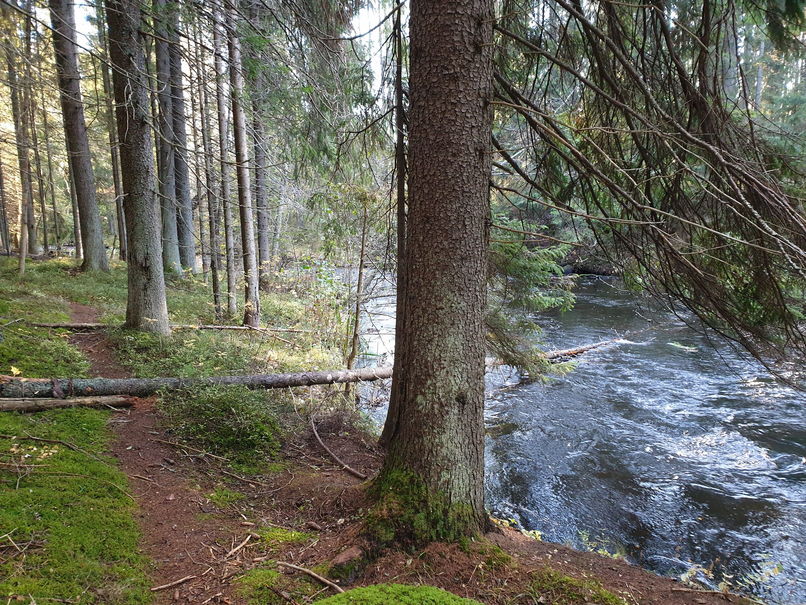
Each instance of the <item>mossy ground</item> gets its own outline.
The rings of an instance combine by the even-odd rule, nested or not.
[[[400,605],[480,605],[479,601],[462,598],[440,589],[429,586],[411,586],[396,584],[381,584],[367,587],[354,589],[341,594],[318,601],[324,605],[344,605],[348,604],[367,605],[385,605],[394,603]]]
[[[134,604],[150,602],[146,573],[146,561],[138,553],[139,530],[133,516],[135,505],[128,493],[127,479],[102,452],[106,450],[110,436],[106,428],[108,412],[84,409],[69,409],[29,415],[2,413],[0,417],[0,433],[18,438],[0,438],[0,526],[5,534],[0,541],[0,595],[9,598],[19,595],[45,602],[52,599],[80,599],[85,603]],[[27,436],[61,440],[81,449],[76,451],[64,445],[25,440]]]
[[[589,603],[596,603],[602,605],[628,605],[626,600],[604,589],[599,581],[592,579],[578,579],[547,568],[532,574],[532,581],[530,585],[530,592],[534,597],[544,599],[544,602],[560,605],[573,605]]]
[[[237,594],[250,605],[280,605],[290,602],[311,602],[322,590],[322,586],[307,576],[299,577],[281,573],[274,561],[269,560],[239,576],[235,581],[237,588]]]
[[[130,604],[150,602],[146,573],[147,561],[138,554],[139,529],[133,519],[134,503],[128,493],[127,480],[111,459],[104,457],[112,434],[106,428],[109,412],[84,409],[56,410],[32,415],[0,413],[0,434],[11,437],[0,437],[0,529],[0,596],[32,598],[40,602],[62,599],[79,599],[85,603]],[[93,292],[102,297],[116,290],[115,281],[110,275],[69,277],[64,262],[30,263],[25,279],[19,280],[9,259],[1,259],[0,272],[0,374],[20,374],[27,377],[86,377],[89,365],[85,357],[69,342],[67,331],[33,328],[17,320],[48,322],[68,321],[69,315],[68,300],[90,301]],[[25,437],[59,440],[72,445],[34,441]]]

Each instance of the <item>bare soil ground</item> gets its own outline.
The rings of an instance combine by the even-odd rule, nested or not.
[[[376,552],[362,535],[362,522],[368,507],[363,482],[342,469],[320,447],[309,428],[301,429],[287,439],[274,474],[243,477],[229,469],[225,461],[179,444],[163,426],[153,398],[138,400],[135,406],[114,416],[111,423],[117,436],[111,450],[130,480],[131,491],[138,503],[138,519],[143,533],[142,550],[153,562],[153,587],[172,585],[154,592],[157,604],[248,603],[239,593],[237,579],[249,570],[270,560],[286,562],[309,569],[343,559],[363,561],[349,578],[340,582],[345,588],[386,582],[430,584],[485,603],[551,603],[538,596],[524,594],[533,572],[547,567],[578,578],[596,578],[609,590],[625,598],[628,603],[705,605],[743,602],[738,596],[692,590],[673,580],[657,576],[625,562],[529,538],[510,528],[486,534],[486,540],[464,548],[454,544],[435,544],[415,553],[396,551]],[[355,429],[347,417],[330,417],[319,423],[318,432],[329,448],[350,466],[370,476],[379,468],[382,455],[370,438]],[[114,350],[102,333],[73,335],[73,342],[89,357],[94,376],[123,377],[131,375],[117,363]],[[280,602],[304,603],[331,593],[332,589],[288,567],[277,569],[289,577],[284,589],[273,589]],[[310,533],[311,539],[273,544],[255,533],[271,527]],[[97,321],[97,311],[87,306],[72,304],[72,322]],[[221,487],[242,495],[238,500],[224,503],[210,496]],[[498,546],[513,558],[503,563],[491,554],[490,543]],[[294,581],[307,586],[295,592]]]

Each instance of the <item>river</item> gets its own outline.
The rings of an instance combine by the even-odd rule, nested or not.
[[[486,469],[486,504],[495,517],[514,520],[521,528],[540,531],[543,539],[618,555],[658,573],[678,576],[687,572],[701,583],[715,588],[726,581],[732,590],[747,592],[774,603],[806,603],[806,436],[804,395],[772,379],[757,363],[748,360],[725,343],[718,343],[685,326],[679,319],[624,289],[613,279],[581,278],[573,311],[543,313],[536,319],[543,330],[541,345],[548,349],[567,348],[622,336],[619,342],[584,354],[570,373],[548,380],[510,386],[519,378],[510,368],[491,368],[488,374]],[[393,296],[370,303],[364,338],[368,352],[383,357],[393,348]],[[371,414],[382,422],[384,393],[373,387],[364,392],[367,400],[376,402]]]

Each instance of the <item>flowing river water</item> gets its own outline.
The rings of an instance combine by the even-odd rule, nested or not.
[[[544,313],[536,319],[543,330],[541,345],[548,349],[567,348],[623,336],[622,340],[584,354],[570,373],[547,381],[518,384],[517,374],[507,367],[488,370],[486,469],[487,505],[495,517],[512,520],[524,529],[540,531],[543,539],[618,555],[661,574],[685,574],[715,589],[724,581],[734,590],[747,592],[774,603],[806,603],[806,395],[775,381],[756,363],[747,360],[723,342],[717,344],[608,279],[582,278],[578,283],[573,311]],[[363,338],[371,359],[388,356],[393,349],[394,297],[388,296],[370,303]],[[375,418],[383,422],[385,393],[376,386],[363,392]]]

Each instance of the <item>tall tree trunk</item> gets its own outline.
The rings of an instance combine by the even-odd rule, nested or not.
[[[244,105],[246,100],[242,66],[240,41],[236,29],[240,17],[234,5],[229,12],[230,22],[229,41],[230,78],[233,119],[233,129],[235,145],[242,252],[245,280],[245,292],[243,324],[255,327],[259,325],[260,319],[259,284],[253,222],[249,162],[249,152],[246,125],[246,117]]]
[[[159,188],[162,222],[163,261],[165,273],[182,274],[178,237],[175,167],[175,136],[173,128],[173,104],[170,79],[171,73],[167,22],[169,18],[166,0],[154,0],[153,4],[155,37],[154,42],[158,106],[158,128],[160,136],[157,147],[158,153]]]
[[[195,194],[194,198],[197,203],[197,211],[199,235],[199,253],[202,263],[202,275],[206,284],[210,268],[209,245],[206,228],[204,206],[202,202],[204,188],[202,176],[205,171],[204,164],[204,148],[200,136],[201,125],[197,125],[196,117],[200,115],[198,108],[200,104],[201,88],[202,84],[195,86],[193,80],[193,70],[189,83],[191,87],[191,131],[193,140],[194,150]]]
[[[234,238],[230,188],[231,170],[228,160],[229,142],[229,130],[228,107],[226,99],[225,89],[227,78],[225,60],[225,47],[223,18],[220,0],[214,2],[215,20],[213,29],[214,43],[214,62],[216,74],[217,85],[216,85],[221,178],[220,187],[221,207],[223,208],[226,261],[227,287],[227,314],[232,318],[237,314],[236,297],[237,283]]]
[[[50,140],[50,127],[48,113],[45,101],[44,86],[41,89],[41,106],[43,125],[43,132],[45,144],[45,149],[47,169],[47,179],[53,219],[54,233],[57,253],[61,254],[61,237],[59,225],[59,217],[57,209],[53,171],[52,154]]]
[[[756,60],[756,72],[754,90],[754,109],[757,111],[761,111],[762,99],[764,84],[764,69],[763,62],[765,54],[765,46],[766,40],[762,36],[758,56]]]
[[[12,114],[15,130],[15,140],[17,151],[21,190],[18,219],[18,227],[19,231],[18,244],[19,260],[18,269],[20,275],[24,275],[26,264],[26,259],[29,249],[29,232],[30,209],[33,204],[33,197],[29,151],[30,145],[27,116],[28,112],[26,104],[27,96],[21,88],[16,69],[12,46],[6,40],[6,47],[8,67],[8,82],[10,90]]]
[[[404,262],[406,251],[406,186],[405,116],[403,88],[403,60],[402,5],[399,5],[395,21],[395,52],[396,56],[395,87],[395,120],[396,140],[395,157],[396,187],[397,256],[396,271],[396,321],[395,334],[405,334],[405,279]],[[404,366],[404,351],[396,339],[393,367],[393,385],[386,419],[380,439],[380,444],[386,446],[396,430],[400,411],[399,400],[400,396],[399,389],[402,384],[402,373]]]
[[[31,126],[31,138],[34,161],[35,172],[37,181],[37,195],[39,203],[42,226],[42,234],[43,250],[46,255],[50,247],[49,243],[46,208],[45,202],[46,198],[46,189],[44,175],[42,168],[42,164],[35,118],[37,111],[36,103],[33,97],[33,91],[32,89]]]
[[[163,334],[170,334],[161,252],[162,247],[159,223],[160,206],[157,194],[150,123],[149,91],[145,60],[140,33],[143,25],[139,0],[105,0],[111,62],[114,68],[113,80],[116,103],[122,180],[125,194],[124,207],[129,244],[128,267],[128,291],[126,327]]]
[[[374,487],[383,511],[385,502],[405,502],[403,510],[412,512],[386,519],[398,539],[431,540],[452,539],[481,532],[487,523],[483,499],[484,318],[489,220],[490,139],[491,129],[493,0],[411,0],[411,50],[409,132],[409,210],[406,241],[405,331],[398,336],[397,347],[405,352],[405,370],[397,378],[399,417],[389,440],[387,457]]]
[[[72,0],[50,0],[51,23],[54,30],[53,40],[68,157],[76,194],[81,231],[83,254],[82,271],[108,270],[108,262],[106,258],[101,221],[96,197],[95,180],[93,171],[80,85],[80,78],[76,50],[75,35],[76,31]]]
[[[72,173],[68,167],[65,176],[65,182],[71,202],[71,209],[73,221],[74,251],[74,255],[76,259],[83,259],[83,254],[82,243],[79,216],[78,215],[78,206],[76,197],[75,186],[73,182]]]
[[[250,81],[253,93],[252,106],[252,132],[254,147],[255,171],[255,205],[257,224],[257,242],[259,281],[261,289],[267,288],[270,280],[270,232],[269,220],[267,171],[268,167],[268,138],[265,125],[265,118],[262,114],[260,96],[265,89],[265,82],[259,67]],[[249,2],[249,18],[254,23],[258,23],[261,16],[257,2]],[[256,51],[252,49],[249,57],[259,66],[261,58]]]
[[[266,150],[268,142],[263,118],[261,117],[259,104],[256,100],[253,105],[254,116],[253,121],[253,130],[255,155],[255,197],[257,220],[257,235],[259,270],[259,280],[261,288],[266,288],[270,280],[270,258],[269,225],[268,190],[267,176],[268,156]]]
[[[219,206],[216,199],[213,165],[213,154],[210,133],[210,124],[208,110],[209,106],[203,66],[198,20],[194,32],[196,59],[196,64],[199,71],[199,101],[205,177],[205,197],[208,208],[209,244],[210,256],[210,267],[215,314],[217,320],[221,320],[222,312],[219,273],[220,263],[220,244],[219,233],[220,217]]]
[[[0,241],[7,257],[11,253],[10,238],[10,234],[8,220],[8,216],[6,204],[5,187],[3,168],[2,160],[0,158]]]
[[[115,121],[114,97],[108,63],[108,44],[107,40],[105,18],[102,6],[100,2],[96,5],[96,17],[98,25],[98,34],[101,53],[100,67],[106,111],[107,128],[110,148],[110,159],[112,170],[115,195],[115,202],[117,229],[119,240],[119,259],[125,262],[127,258],[127,238],[123,208],[123,195],[122,180],[120,172],[120,162]]]
[[[175,180],[177,212],[177,230],[180,260],[183,269],[192,273],[196,273],[196,249],[193,216],[193,209],[190,188],[187,142],[187,134],[180,41],[176,25],[180,16],[174,12],[172,16],[173,26],[169,27],[170,42],[169,47],[170,81],[170,91],[172,103],[172,118],[174,141]]]

